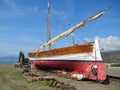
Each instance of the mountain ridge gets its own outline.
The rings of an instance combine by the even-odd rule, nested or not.
[[[104,62],[107,63],[120,63],[120,50],[115,50],[117,51],[113,51],[101,52],[101,56],[102,56]]]

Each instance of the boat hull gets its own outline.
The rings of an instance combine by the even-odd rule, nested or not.
[[[60,69],[64,69],[72,73],[82,74],[85,75],[85,78],[94,80],[98,80],[102,81],[106,79],[106,71],[104,65],[104,63],[102,61],[94,62],[91,60],[88,61],[87,59],[87,61],[83,60],[32,60],[32,63],[39,66],[40,67],[55,68]],[[97,70],[94,72],[92,69],[93,65],[97,65]],[[97,75],[95,74],[96,72],[97,74]]]
[[[61,69],[66,70],[70,72],[70,75],[77,74],[77,75],[81,75],[85,76],[82,78],[86,78],[89,79],[102,81],[106,79],[106,69],[105,69],[103,61],[101,57],[99,46],[98,42],[100,41],[96,40],[94,40],[96,41],[91,43],[80,45],[78,45],[67,47],[62,48],[58,49],[54,49],[49,51],[45,51],[36,53],[30,53],[28,54],[29,58],[34,66],[35,65],[36,65],[40,67],[47,67],[48,69],[50,68]]]

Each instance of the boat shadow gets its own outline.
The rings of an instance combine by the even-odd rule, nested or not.
[[[109,85],[110,83],[110,81],[108,77],[105,77],[107,78],[103,81],[99,81],[86,79],[82,79],[81,81],[91,83],[89,84],[98,83],[105,85]]]

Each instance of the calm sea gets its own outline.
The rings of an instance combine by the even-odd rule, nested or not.
[[[0,64],[13,64],[17,62],[18,61],[4,61],[0,60]]]
[[[5,57],[0,57],[0,64],[13,64],[17,62],[18,61],[18,57],[16,56],[3,56]]]

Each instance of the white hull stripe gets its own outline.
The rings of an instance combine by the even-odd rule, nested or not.
[[[95,61],[95,58],[92,53],[80,53],[78,54],[74,54],[64,55],[51,57],[39,58],[28,58],[31,60],[70,60],[68,61],[73,60],[81,60],[85,61],[83,60],[90,61],[88,60]],[[101,57],[97,57],[97,61],[101,61],[102,60]]]

